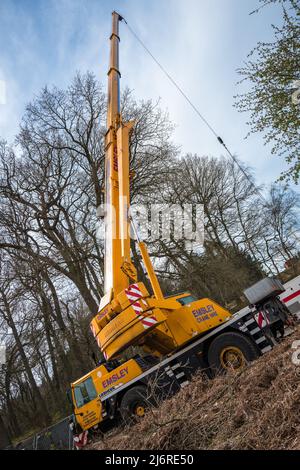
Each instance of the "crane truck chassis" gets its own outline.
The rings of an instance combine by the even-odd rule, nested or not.
[[[143,416],[146,407],[158,400],[168,397],[186,385],[196,369],[204,369],[211,376],[220,371],[237,370],[271,349],[277,341],[277,334],[284,335],[284,326],[292,323],[290,312],[277,296],[284,290],[281,284],[267,279],[257,286],[252,286],[249,291],[257,303],[251,308],[234,315],[210,298],[197,299],[187,292],[170,296],[164,296],[144,242],[138,240],[138,248],[154,294],[149,293],[143,282],[139,282],[136,268],[131,260],[129,228],[134,226],[130,216],[129,165],[129,141],[134,122],[123,122],[120,110],[119,73],[119,22],[124,19],[117,13],[113,11],[108,86],[107,132],[105,138],[105,199],[106,203],[105,226],[104,291],[98,310],[89,326],[106,361],[70,385],[69,397],[73,407],[74,431],[80,435],[96,427],[103,429],[107,423],[121,415],[126,420],[130,415]],[[123,360],[124,352],[131,346],[139,347],[140,353],[128,360]]]
[[[217,372],[232,369],[237,370],[269,351],[277,344],[276,329],[280,330],[283,325],[293,325],[294,320],[284,303],[279,300],[278,296],[274,296],[271,300],[276,300],[276,304],[282,307],[278,319],[269,321],[266,314],[262,323],[260,319],[261,311],[255,308],[247,308],[233,315],[229,320],[188,344],[182,349],[167,356],[160,360],[150,355],[141,356],[137,355],[127,361],[117,364],[115,360],[101,364],[92,371],[72,384],[70,392],[70,399],[73,405],[73,416],[74,432],[78,435],[87,430],[100,430],[105,431],[107,422],[122,418],[126,421],[132,416],[143,416],[147,407],[154,405],[161,400],[171,396],[189,383],[194,373],[198,370],[204,370],[209,377],[213,377]],[[187,298],[191,300],[192,296],[185,293],[177,297],[183,301]],[[283,313],[285,321],[280,317]],[[266,302],[271,301],[269,296]]]

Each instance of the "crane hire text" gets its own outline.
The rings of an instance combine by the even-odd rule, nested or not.
[[[102,384],[103,388],[107,388],[109,386],[125,377],[128,373],[128,367],[123,367],[125,368],[121,369],[116,373],[115,373],[102,382]]]

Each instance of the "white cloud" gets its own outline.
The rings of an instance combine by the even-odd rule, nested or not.
[[[2,105],[6,104],[6,81],[4,80],[0,80],[0,105]]]

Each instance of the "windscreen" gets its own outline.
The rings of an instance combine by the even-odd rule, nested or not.
[[[187,305],[197,300],[194,296],[190,295],[188,295],[188,296],[177,299],[180,304],[183,305]]]
[[[97,394],[93,381],[91,377],[89,377],[89,378],[74,387],[74,393],[75,397],[76,405],[79,408],[88,403],[92,400],[96,398],[97,398]]]

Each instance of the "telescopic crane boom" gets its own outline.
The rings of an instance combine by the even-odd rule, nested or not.
[[[104,286],[105,300],[117,295],[129,285],[129,279],[136,280],[136,270],[130,259],[130,227],[129,208],[130,204],[129,177],[129,135],[134,124],[133,120],[124,124],[120,112],[120,82],[119,59],[119,22],[123,19],[115,10],[112,14],[112,33],[110,37],[110,61],[108,75],[108,97],[107,120],[105,172],[105,257]],[[150,276],[150,280],[156,296],[162,297],[162,293],[145,246],[143,242],[139,242],[142,257]]]
[[[110,297],[117,294],[128,287],[128,278],[122,270],[123,263],[130,260],[130,240],[128,234],[129,177],[128,160],[128,137],[132,123],[123,124],[120,115],[120,83],[119,60],[119,22],[122,18],[118,13],[112,12],[112,33],[110,37],[110,61],[108,75],[108,97],[107,120],[105,171],[105,259],[104,282],[104,293]]]

